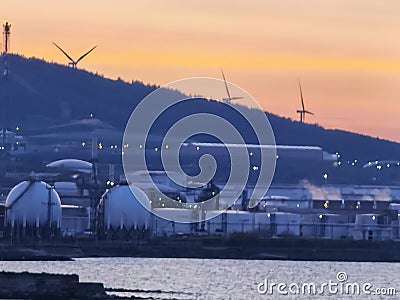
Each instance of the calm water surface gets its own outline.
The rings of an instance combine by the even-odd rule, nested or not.
[[[163,292],[137,292],[133,295],[161,299],[326,299],[400,299],[400,263],[359,263],[337,262],[305,262],[283,261],[237,260],[181,259],[153,258],[80,258],[70,262],[0,262],[0,270],[22,272],[20,271],[79,274],[81,281],[88,281],[103,282],[106,287],[133,289],[152,291],[159,290]],[[273,294],[258,294],[257,285],[267,279],[269,283],[295,283],[300,286],[304,283],[316,283],[318,286],[330,280],[338,282],[336,277],[338,272],[345,272],[347,276],[345,283],[371,283],[374,288],[397,288],[397,296],[357,295],[331,295],[327,292],[323,295],[279,295],[275,289]]]

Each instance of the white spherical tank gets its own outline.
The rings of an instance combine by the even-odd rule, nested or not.
[[[61,202],[58,194],[51,186],[41,181],[23,181],[14,187],[7,196],[5,204],[7,225],[8,224],[13,227],[17,225],[24,226],[33,226],[37,227],[50,225],[60,229],[62,216],[61,209]]]
[[[146,229],[150,226],[151,212],[150,213],[151,207],[149,199],[143,191],[136,187],[132,187],[132,191],[128,185],[118,185],[107,191],[102,198],[101,203],[104,207],[104,221],[107,229],[111,228],[115,229],[120,228],[124,228],[128,230],[133,229]]]

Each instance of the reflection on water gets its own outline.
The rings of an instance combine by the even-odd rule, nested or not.
[[[288,284],[294,282],[298,283],[313,282],[320,284],[335,279],[338,272],[346,272],[348,276],[348,281],[361,283],[370,282],[376,287],[395,287],[400,292],[400,263],[359,263],[337,262],[304,262],[282,261],[238,260],[184,259],[156,258],[81,258],[71,262],[24,262],[0,262],[0,270],[7,271],[22,272],[20,271],[79,274],[81,281],[88,281],[103,282],[106,287],[154,291],[149,293],[134,292],[134,295],[159,299],[303,299],[336,299],[339,295],[311,296],[301,297],[297,296],[261,295],[257,293],[257,285],[266,278],[271,282],[279,283],[284,282]],[[360,299],[361,296],[339,296],[343,299]],[[397,299],[398,297],[386,297],[382,299]],[[380,299],[377,295],[369,299]],[[368,299],[365,295],[361,299]]]

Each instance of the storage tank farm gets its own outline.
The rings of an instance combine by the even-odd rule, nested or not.
[[[129,187],[127,183],[121,183],[107,190],[100,199],[97,209],[97,216],[96,220],[97,234],[99,238],[114,239],[126,239],[128,240],[144,238],[149,232],[151,225],[151,206],[150,201],[145,193],[137,187],[133,186]]]
[[[53,186],[39,180],[29,179],[18,184],[10,191],[6,199],[5,206],[5,212],[6,216],[5,220],[8,236],[13,237],[21,238],[38,237],[48,238],[60,236],[62,215],[60,198]]]

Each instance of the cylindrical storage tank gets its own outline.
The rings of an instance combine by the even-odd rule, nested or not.
[[[100,203],[103,207],[104,211],[104,223],[107,229],[121,229],[125,228],[127,230],[136,229],[148,229],[151,219],[151,208],[149,199],[143,191],[136,187],[130,187],[127,185],[117,185],[106,192],[102,197]]]
[[[337,239],[344,238],[348,238],[349,236],[349,217],[345,215],[337,214],[324,214],[321,219],[322,224],[323,222],[324,230],[324,237],[327,238]]]
[[[49,185],[42,181],[23,181],[14,187],[7,196],[5,204],[6,210],[6,221],[9,226],[13,227],[17,225],[24,227],[30,226],[37,227],[49,226],[55,228],[60,228],[62,215],[61,210],[61,202],[59,196],[52,186]]]
[[[155,235],[160,236],[183,235],[188,235],[193,233],[199,225],[200,218],[199,212],[196,212],[191,209],[173,208],[154,208],[153,211],[155,214],[153,225],[153,230]],[[172,221],[174,220],[180,220],[178,221]]]
[[[55,189],[60,196],[61,197],[65,196],[70,197],[77,197],[82,196],[80,191],[76,183],[74,182],[55,182],[54,185]]]

